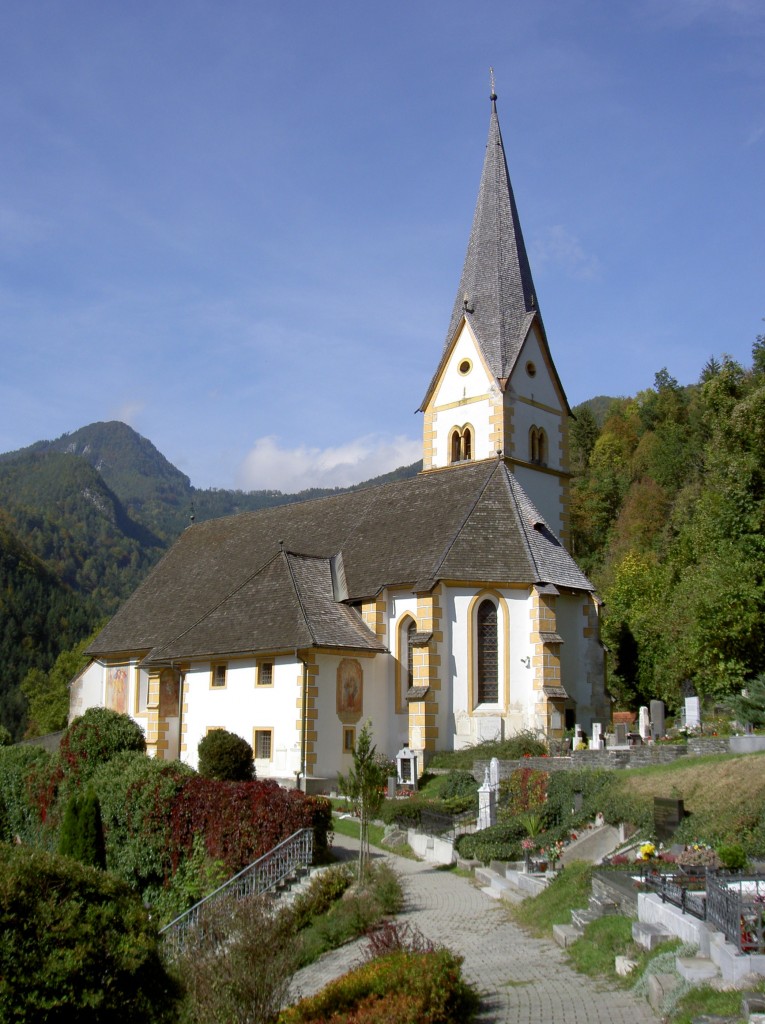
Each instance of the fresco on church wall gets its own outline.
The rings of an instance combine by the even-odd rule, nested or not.
[[[340,663],[337,672],[337,712],[344,720],[357,719],[361,717],[363,710],[363,673],[360,663],[355,659],[343,658]]]
[[[127,692],[128,670],[126,665],[112,666],[107,669],[105,705],[109,708],[121,714],[127,713]]]
[[[172,669],[163,669],[160,675],[160,689],[159,712],[161,718],[178,717],[179,709],[180,679],[179,674]]]

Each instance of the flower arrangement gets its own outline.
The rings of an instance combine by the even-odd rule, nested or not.
[[[654,843],[650,842],[646,842],[641,845],[639,852],[636,857],[636,860],[645,862],[653,859],[656,854],[656,847]]]
[[[521,839],[521,846],[524,852],[530,854],[535,850],[536,846],[535,842],[533,838],[528,836]]]

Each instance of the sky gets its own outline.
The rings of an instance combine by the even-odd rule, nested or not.
[[[122,419],[150,441],[198,487],[295,490],[356,483],[421,457],[421,401],[442,351],[472,222],[489,124],[490,66],[494,68],[505,151],[551,350],[571,406],[597,395],[635,395],[664,367],[682,384],[695,382],[708,358],[728,354],[747,365],[765,313],[765,5],[759,0],[389,0],[382,4],[345,0],[36,0],[30,3],[0,3],[0,451],[10,451],[103,420]]]

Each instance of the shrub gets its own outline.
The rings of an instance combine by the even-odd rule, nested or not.
[[[457,841],[457,849],[461,857],[477,859],[487,864],[492,860],[518,860],[522,858],[521,840],[526,834],[526,829],[517,818],[505,823],[490,827],[479,832],[460,836]]]
[[[537,807],[545,803],[551,773],[527,768],[521,768],[512,772],[509,778],[501,781],[499,797],[500,809],[503,816],[513,817]]]
[[[99,800],[93,790],[89,789],[84,795],[74,793],[70,798],[64,815],[59,842],[59,853],[77,860],[81,863],[101,869],[105,868],[105,849]]]
[[[83,779],[89,777],[96,768],[122,751],[132,751],[145,752],[146,746],[142,728],[128,716],[102,707],[93,707],[73,720],[61,741],[59,753],[68,773],[77,775]]]
[[[296,965],[293,938],[280,915],[272,915],[263,899],[251,898],[242,901],[222,900],[213,904],[204,915],[204,926],[191,930],[179,959],[173,964],[173,970],[184,990],[182,1017],[184,1024],[259,1024],[273,1020],[286,999],[290,981]]]
[[[318,995],[304,1000],[282,1013],[279,1024],[323,1024],[331,1019],[334,1024],[384,1021],[388,1024],[408,1024],[412,1021],[427,1021],[431,1024],[463,1024],[473,1019],[478,1007],[478,998],[475,992],[464,980],[461,973],[461,958],[445,948],[430,952],[395,951],[361,966],[326,986]]]
[[[249,743],[238,735],[222,729],[217,729],[208,733],[198,744],[198,771],[201,776],[222,781],[249,781],[255,777],[253,750]]]
[[[140,753],[127,751],[117,755],[97,769],[90,780],[100,799],[105,842],[107,868],[153,901],[158,891],[172,874],[170,810],[185,781],[195,776],[193,770],[177,761],[166,762],[157,760]]]
[[[17,840],[26,844],[35,845],[41,841],[43,825],[36,783],[38,779],[43,780],[49,775],[52,756],[41,747],[30,745],[0,748],[0,792],[5,810],[0,840],[12,842]]]
[[[332,904],[342,896],[353,882],[353,872],[346,865],[336,865],[323,870],[312,878],[307,888],[295,898],[290,908],[292,916],[292,927],[296,931],[305,927],[315,918],[328,911]]]
[[[717,848],[717,855],[722,864],[727,870],[734,871],[742,871],[747,867],[748,859],[744,850],[739,844],[724,844]]]
[[[439,795],[442,800],[449,800],[453,798],[469,798],[472,804],[476,797],[478,785],[474,777],[470,772],[462,770],[451,770],[443,779]]]
[[[124,884],[112,876],[61,857],[25,848],[0,845],[0,1017],[3,1021],[90,1022],[157,1022],[174,1020],[175,988],[160,961],[155,929],[139,899]]]

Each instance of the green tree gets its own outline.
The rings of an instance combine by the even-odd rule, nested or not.
[[[95,635],[95,633],[81,641],[72,649],[60,653],[49,672],[45,672],[38,668],[32,668],[22,680],[21,689],[28,702],[28,720],[26,736],[30,738],[65,729],[67,725],[69,709],[69,685],[72,679],[85,668],[90,659],[83,653]]]
[[[361,729],[353,751],[353,765],[345,776],[338,775],[338,786],[341,792],[351,800],[359,817],[360,823],[359,877],[363,878],[368,868],[370,855],[369,842],[369,826],[374,817],[378,814],[384,798],[384,771],[376,757],[376,747],[371,740],[371,726],[367,721]]]
[[[224,729],[216,729],[209,732],[198,744],[198,773],[207,778],[229,781],[249,781],[255,777],[253,751],[251,745],[241,737]]]

